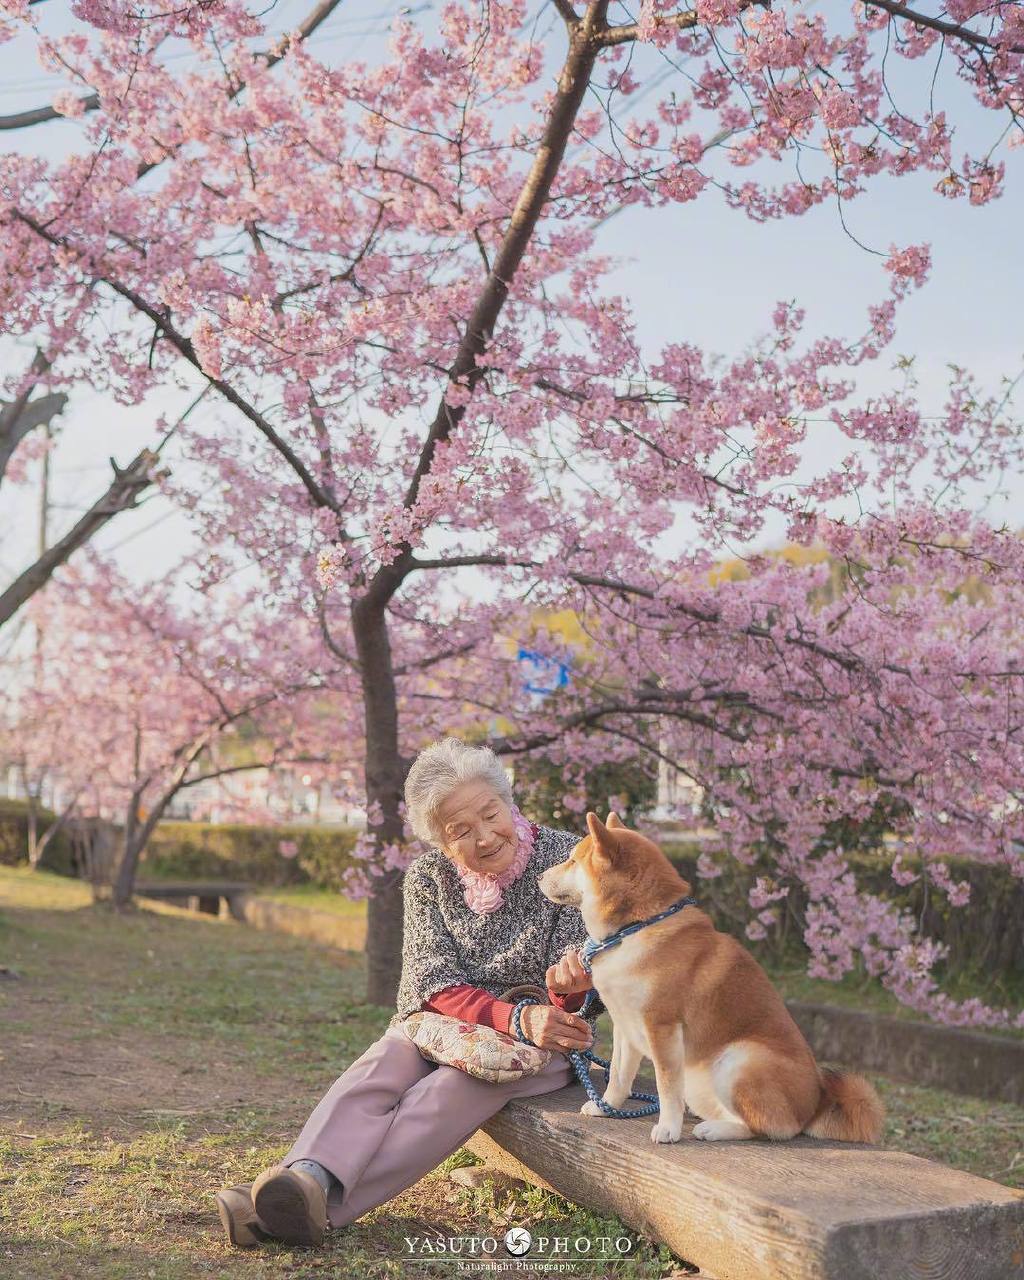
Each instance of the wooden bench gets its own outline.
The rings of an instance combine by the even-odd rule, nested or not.
[[[689,1122],[679,1144],[654,1145],[649,1138],[653,1119],[618,1120],[592,1118],[578,1114],[586,1095],[578,1084],[552,1093],[510,1102],[466,1143],[488,1166],[555,1192],[569,1200],[618,1216],[624,1223],[661,1242],[717,1280],[1024,1280],[1024,1193],[918,1157],[878,1147],[799,1138],[791,1142],[704,1142],[691,1138]],[[639,1080],[636,1089],[656,1093],[653,1079]]]

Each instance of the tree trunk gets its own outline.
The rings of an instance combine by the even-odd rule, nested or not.
[[[30,827],[29,844],[29,858],[30,866],[34,869],[38,868],[49,846],[58,834],[65,826],[77,803],[79,792],[76,792],[72,800],[40,837],[37,832]]]
[[[27,793],[27,833],[29,866],[33,869],[37,867],[41,851],[39,847],[37,800],[30,788]]]
[[[352,605],[353,632],[361,667],[364,708],[365,744],[365,776],[369,831],[377,846],[402,841],[404,828],[399,806],[402,799],[406,768],[399,752],[397,701],[385,609],[363,597]],[[368,901],[367,939],[366,944],[367,968],[366,998],[369,1003],[394,1007],[401,970],[402,929],[402,871],[388,871],[375,878],[375,891]],[[369,822],[369,815],[379,805],[378,822]]]
[[[451,383],[464,381],[471,392],[482,374],[477,361],[489,341],[561,164],[600,49],[600,36],[605,26],[608,0],[596,0],[583,17],[573,23],[569,46],[542,136],[491,269],[471,313],[448,376]],[[365,766],[367,807],[380,806],[379,821],[367,824],[377,846],[402,839],[403,823],[399,809],[407,767],[399,752],[397,702],[385,607],[412,566],[412,546],[406,542],[397,558],[377,571],[367,593],[351,606],[353,633],[360,663],[364,705],[366,754]],[[401,972],[402,924],[401,872],[388,872],[376,878],[374,895],[369,899],[367,936],[368,1002],[393,1006]],[[447,439],[462,419],[464,408],[450,406],[442,396],[405,496],[405,507],[414,507],[421,482],[430,471],[438,443]]]
[[[132,797],[129,804],[124,828],[122,854],[112,886],[112,897],[115,907],[122,908],[131,900],[139,858],[144,842],[139,839],[139,818],[138,813],[139,795],[137,791]]]

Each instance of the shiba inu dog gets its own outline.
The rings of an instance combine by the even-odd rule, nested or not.
[[[614,1023],[614,1047],[604,1101],[618,1109],[626,1105],[643,1056],[653,1060],[661,1111],[650,1137],[658,1143],[680,1141],[686,1107],[699,1118],[692,1135],[702,1140],[789,1139],[803,1133],[819,1138],[874,1143],[880,1139],[885,1111],[874,1089],[864,1077],[820,1068],[785,1004],[754,957],[735,939],[716,930],[706,913],[690,904],[666,918],[637,931],[592,959],[592,980]],[[593,813],[587,813],[588,832],[565,860],[539,876],[540,890],[552,901],[579,906],[591,938],[601,941],[628,924],[659,913],[691,891],[656,843],[625,827],[612,812],[606,825]],[[581,1110],[586,1115],[605,1114],[589,1100]]]

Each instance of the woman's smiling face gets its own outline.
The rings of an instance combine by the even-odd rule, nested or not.
[[[516,855],[517,837],[510,807],[485,781],[477,780],[461,784],[450,793],[438,811],[438,826],[443,852],[475,873],[498,875],[510,865]]]

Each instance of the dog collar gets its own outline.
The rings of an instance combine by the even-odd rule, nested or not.
[[[599,942],[588,935],[581,952],[581,961],[587,973],[591,973],[591,963],[594,956],[619,944],[626,937],[675,913],[689,905],[698,905],[693,897],[687,896],[682,898],[663,911],[643,920],[631,923]]]

